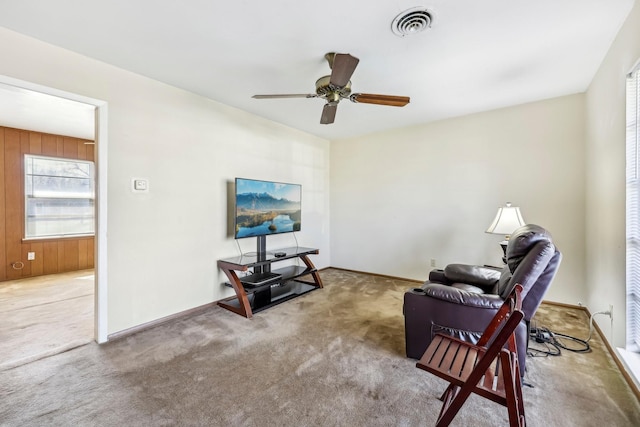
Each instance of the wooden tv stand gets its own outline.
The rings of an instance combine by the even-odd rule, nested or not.
[[[229,285],[234,289],[236,296],[220,300],[217,305],[251,319],[254,312],[260,311],[319,288],[323,287],[318,271],[307,256],[320,253],[318,249],[299,247],[291,247],[281,249],[265,251],[262,255],[254,254],[218,260],[217,265],[229,279]],[[274,263],[299,258],[304,262],[305,266],[298,266],[294,265],[272,270],[270,266]],[[238,277],[237,271],[248,271],[252,269],[252,275]],[[313,282],[305,281],[298,279],[306,275],[311,275]],[[274,254],[279,254],[278,258]]]

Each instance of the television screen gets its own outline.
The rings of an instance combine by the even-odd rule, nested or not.
[[[299,231],[301,227],[301,185],[239,178],[235,179],[235,239],[242,238],[260,236]]]

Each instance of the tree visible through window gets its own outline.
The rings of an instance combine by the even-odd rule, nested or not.
[[[94,188],[94,163],[89,161],[44,157],[25,154],[25,239],[59,237],[85,235],[94,235],[94,208],[95,195]]]

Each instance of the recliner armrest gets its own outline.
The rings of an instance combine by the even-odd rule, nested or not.
[[[453,286],[449,286],[437,283],[427,283],[422,288],[425,295],[434,298],[456,304],[481,308],[498,309],[504,302],[499,295],[493,294],[480,294],[476,292],[470,292]]]
[[[445,284],[449,283],[445,275],[444,270],[440,269],[434,269],[436,270],[431,270],[429,273],[429,279],[427,279],[431,282],[441,283]]]
[[[465,283],[480,287],[488,290],[493,288],[497,283],[501,275],[501,270],[496,268],[484,266],[463,264],[448,264],[444,270],[444,275],[447,281],[441,283]]]

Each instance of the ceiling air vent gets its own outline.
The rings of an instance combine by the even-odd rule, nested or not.
[[[433,13],[423,7],[414,7],[399,14],[392,22],[392,29],[393,33],[400,37],[419,33],[431,27],[433,20]]]

